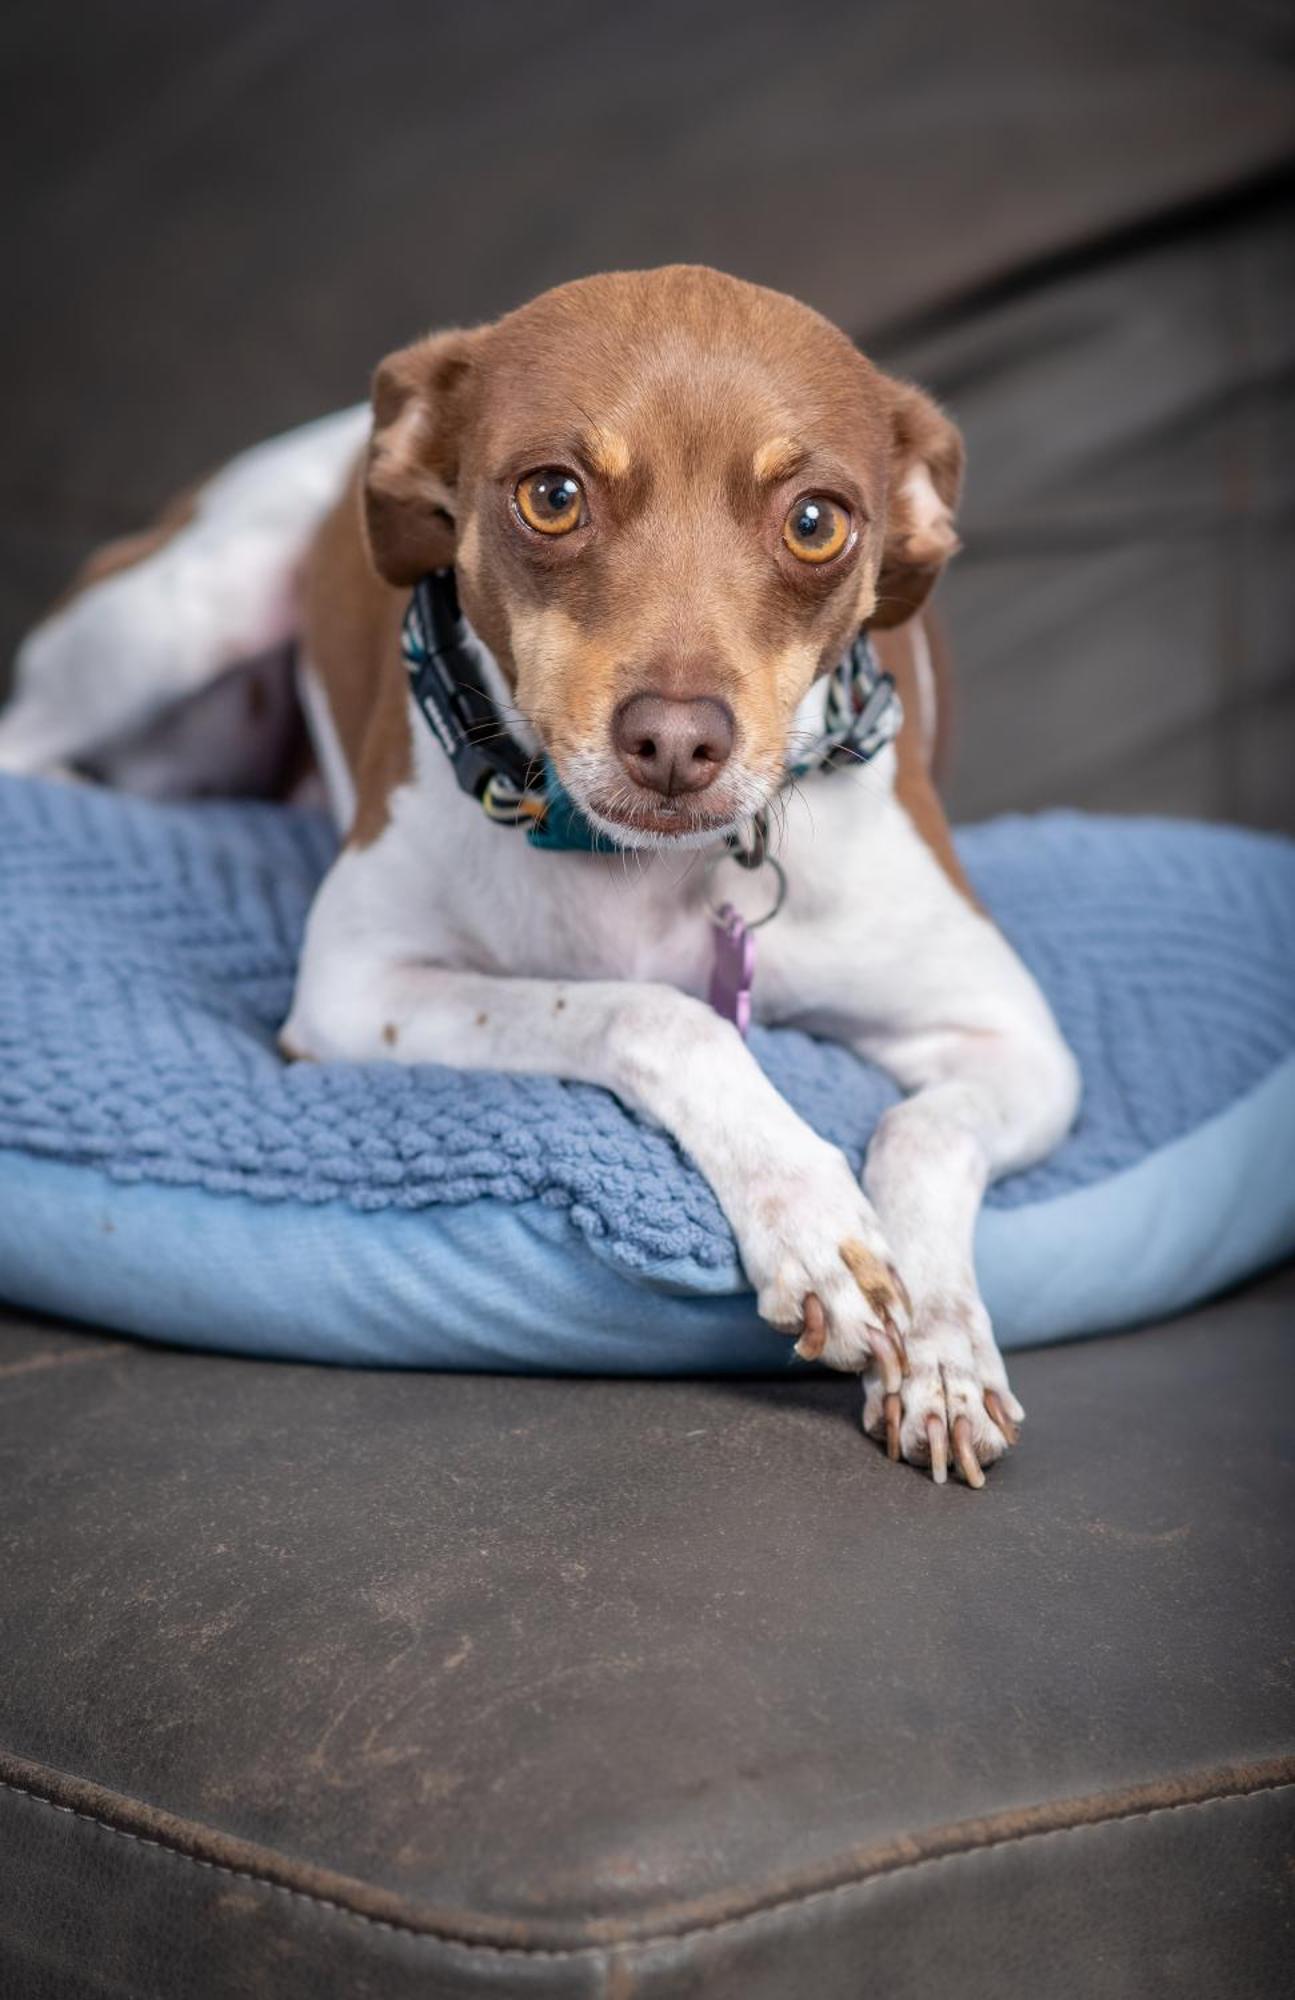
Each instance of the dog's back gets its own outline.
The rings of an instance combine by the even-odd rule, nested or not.
[[[67,592],[18,648],[12,697],[0,720],[0,769],[22,773],[79,770],[118,786],[157,795],[280,792],[301,773],[301,732],[290,655],[301,628],[301,574],[320,521],[336,501],[368,433],[368,409],[360,408],[315,423],[242,454],[208,481],[169,504],[153,527],[106,545],[89,558]]]

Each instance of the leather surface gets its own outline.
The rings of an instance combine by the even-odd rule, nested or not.
[[[859,1993],[925,1993],[957,1963],[959,1993],[1029,1994],[1045,1953],[1051,1994],[1273,1993],[1291,1912],[1282,1859],[1295,1724],[1290,1678],[1292,1286],[1288,1278],[1207,1309],[1172,1327],[1016,1357],[1013,1376],[1031,1414],[1025,1442],[979,1496],[890,1467],[859,1435],[848,1382],[568,1382],[329,1371],[160,1352],[9,1320],[0,1334],[0,1559],[3,1575],[0,1987],[6,1994],[322,1992]]]
[[[403,0],[189,0],[180,8],[130,0],[99,10],[11,0],[0,150],[17,203],[9,250],[20,281],[0,328],[5,451],[0,470],[0,658],[96,540],[125,531],[236,448],[360,396],[378,358],[426,327],[490,316],[547,285],[592,269],[682,259],[708,261],[805,296],[888,363],[928,380],[966,428],[971,458],[962,555],[943,594],[964,692],[950,798],[957,817],[1060,801],[1109,810],[1172,810],[1295,826],[1289,763],[1295,732],[1295,571],[1285,556],[1295,495],[1289,329],[1295,308],[1295,124],[1290,23],[1265,0],[1143,0],[1143,4],[821,0],[810,18],[776,0],[610,7],[588,0],[438,10]]]

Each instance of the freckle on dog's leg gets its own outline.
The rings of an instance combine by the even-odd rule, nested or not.
[[[897,1393],[908,1370],[908,1358],[903,1333],[891,1308],[896,1306],[907,1315],[910,1311],[907,1290],[893,1265],[882,1262],[860,1243],[847,1241],[841,1245],[840,1254],[874,1315],[881,1323],[884,1330],[873,1342],[873,1360],[882,1375],[886,1393]]]
[[[883,1316],[887,1330],[893,1341],[902,1376],[906,1377],[911,1373],[907,1346],[903,1333],[888,1311]]]

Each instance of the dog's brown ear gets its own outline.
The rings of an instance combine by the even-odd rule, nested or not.
[[[960,547],[953,521],[961,486],[965,451],[958,429],[931,398],[907,382],[890,383],[892,436],[886,536],[876,588],[876,609],[869,623],[880,628],[902,624],[917,611],[933,587],[949,557]]]
[[[434,335],[388,357],[377,369],[372,386],[373,425],[363,488],[364,519],[372,560],[379,574],[392,584],[409,585],[430,569],[451,563],[455,544],[455,499],[462,432],[471,396],[474,353],[483,332],[454,330]]]

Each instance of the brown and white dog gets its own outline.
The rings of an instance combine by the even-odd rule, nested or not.
[[[1078,1070],[1037,987],[967,889],[929,777],[934,686],[919,610],[951,551],[963,453],[956,429],[926,395],[877,371],[834,326],[792,299],[701,268],[673,267],[565,284],[489,326],[430,336],[381,364],[368,409],[325,420],[238,458],[151,534],[101,553],[77,593],[25,641],[13,703],[0,723],[0,769],[90,767],[113,781],[172,791],[260,781],[279,763],[284,704],[249,701],[248,663],[295,639],[301,702],[344,845],[314,901],[283,1046],[290,1056],[437,1063],[539,1072],[601,1084],[670,1131],[707,1176],[731,1223],[763,1318],[833,1365],[865,1375],[864,1427],[942,1481],[951,1460],[972,1486],[1013,1441],[1021,1418],[975,1282],[971,1237],[986,1182],[1045,1155],[1072,1123]],[[708,1007],[714,860],[727,898],[755,917],[769,888],[723,860],[725,835],[778,797],[785,907],[762,934],[755,1016],[830,1036],[886,1068],[908,1094],[879,1124],[860,1187],[842,1154],[812,1132],[768,1083],[734,1026]],[[585,818],[617,840],[615,854],[542,852],[486,819],[412,705],[399,639],[411,584],[449,564],[500,720],[527,749],[545,752]],[[827,675],[866,626],[902,692],[907,719],[898,740],[865,767],[783,782],[792,749],[821,728]]]

